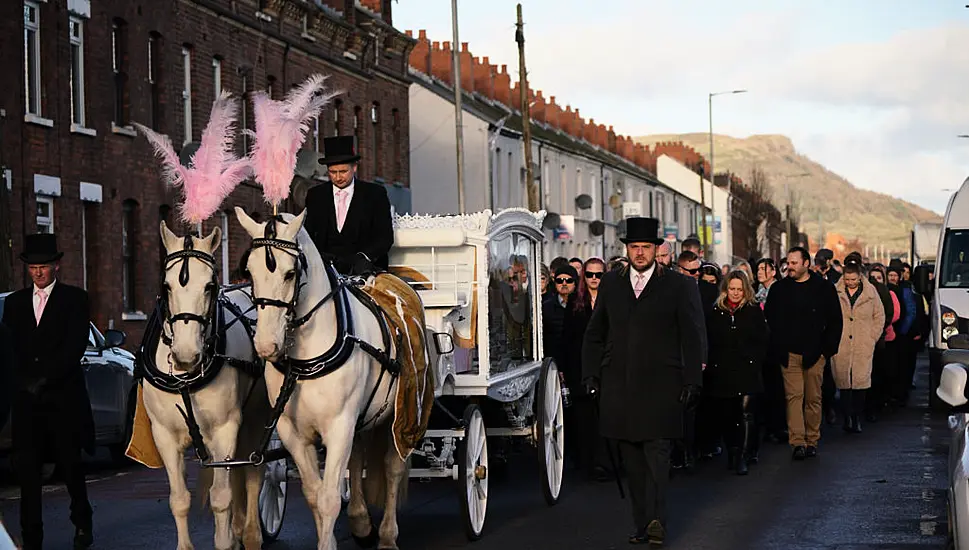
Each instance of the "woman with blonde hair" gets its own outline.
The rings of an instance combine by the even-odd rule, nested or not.
[[[757,463],[759,442],[754,413],[754,400],[763,391],[762,366],[766,356],[768,341],[768,329],[763,313],[755,299],[750,277],[742,269],[734,269],[724,278],[719,298],[706,312],[709,349],[708,365],[704,373],[704,391],[714,400],[719,431],[728,448],[728,468],[740,475],[748,474],[748,464]]]

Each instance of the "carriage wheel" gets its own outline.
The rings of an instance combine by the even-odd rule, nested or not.
[[[282,459],[266,463],[263,481],[259,495],[258,505],[261,530],[264,542],[271,542],[277,539],[281,530],[286,509],[288,490],[288,459]],[[268,446],[268,450],[281,448],[281,443],[275,432]]]
[[[461,505],[465,523],[465,531],[469,540],[477,540],[481,537],[485,521],[488,498],[488,456],[486,432],[481,410],[477,405],[471,404],[466,407],[464,414],[465,437],[459,448],[459,479],[462,483]]]
[[[547,504],[551,506],[558,502],[562,486],[564,465],[564,415],[561,384],[557,367],[551,360],[542,371],[537,390],[536,427],[538,434],[538,452],[542,473],[542,491]]]

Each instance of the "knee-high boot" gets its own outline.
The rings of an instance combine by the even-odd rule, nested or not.
[[[756,417],[757,397],[752,395],[745,395],[742,402],[743,406],[743,417],[742,462],[749,464],[756,464],[759,460],[759,441]]]

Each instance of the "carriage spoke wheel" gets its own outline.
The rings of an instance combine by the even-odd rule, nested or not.
[[[261,530],[264,542],[270,542],[277,539],[281,530],[286,509],[288,490],[288,459],[282,459],[266,463],[263,481],[259,494],[258,505]],[[281,448],[281,443],[275,432],[268,446],[269,450]]]
[[[489,473],[488,468],[488,452],[485,426],[480,408],[473,404],[466,407],[464,414],[465,437],[459,452],[459,479],[462,483],[461,506],[465,521],[465,531],[469,540],[478,540],[482,534],[487,510]]]
[[[542,475],[542,487],[543,495],[548,505],[555,505],[559,499],[562,485],[564,468],[564,414],[560,379],[557,367],[554,362],[549,362],[543,369],[539,382],[536,415],[536,429],[538,433],[538,452]]]

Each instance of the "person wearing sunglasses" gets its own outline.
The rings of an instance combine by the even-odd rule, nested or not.
[[[598,397],[599,433],[608,440],[616,440],[627,477],[635,530],[628,540],[630,544],[662,545],[666,536],[666,495],[669,481],[672,441],[684,437],[684,414],[695,407],[699,398],[707,347],[704,317],[696,284],[656,263],[656,248],[664,241],[659,236],[659,221],[654,218],[631,217],[626,219],[626,232],[622,239],[630,267],[605,273],[598,289],[597,302],[588,324],[582,350],[583,380],[587,393]]]

